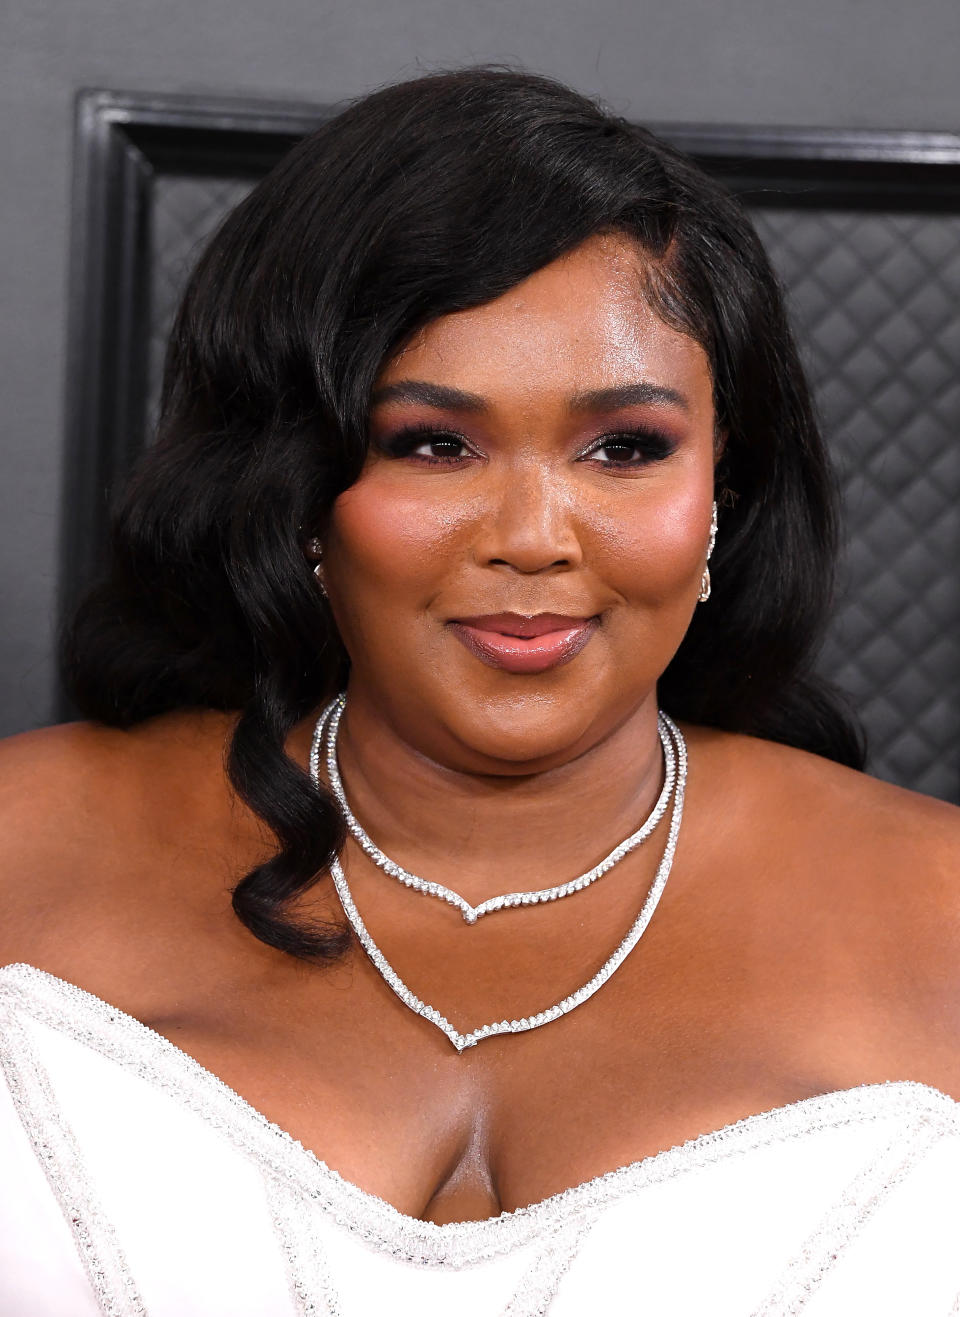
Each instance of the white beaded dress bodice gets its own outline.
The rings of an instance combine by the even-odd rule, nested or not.
[[[0,972],[0,1317],[132,1317],[364,1317],[368,1314],[475,1317],[633,1313],[647,1317],[747,1317],[803,1313],[813,1317],[946,1317],[960,1314],[960,1104],[927,1086],[909,1083],[871,1085],[808,1099],[741,1121],[517,1211],[481,1222],[438,1225],[410,1217],[347,1182],[167,1040],[99,999],[29,966],[15,965]]]

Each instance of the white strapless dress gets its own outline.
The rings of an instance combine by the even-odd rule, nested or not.
[[[582,1317],[618,1313],[658,1317],[748,1317],[752,1314],[917,1317],[960,1315],[960,1104],[927,1086],[902,1082],[866,1086],[808,1099],[755,1116],[577,1186],[532,1206],[480,1222],[437,1225],[409,1217],[343,1179],[170,1042],[124,1013],[65,982],[28,966],[12,965],[0,973],[0,1283],[1,1317],[297,1317],[390,1315],[435,1317]]]

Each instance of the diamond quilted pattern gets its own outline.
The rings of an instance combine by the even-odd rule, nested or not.
[[[762,206],[753,215],[784,284],[843,489],[847,534],[839,608],[819,662],[822,671],[850,693],[869,731],[871,771],[894,782],[960,802],[960,215]],[[251,189],[252,180],[162,175],[155,180],[151,253],[150,418],[155,414],[164,347],[184,280],[202,245],[227,211]]]
[[[853,695],[871,738],[871,770],[891,780],[953,800],[960,800],[960,303],[960,220],[957,215],[763,208],[753,215],[786,288],[844,491],[848,540],[840,605],[821,659],[821,669]]]
[[[148,433],[152,433],[156,420],[165,349],[179,300],[188,276],[206,242],[227,213],[249,193],[256,180],[215,178],[185,174],[158,174],[153,181],[151,201],[150,284],[150,327],[148,347],[148,390],[147,405]]]

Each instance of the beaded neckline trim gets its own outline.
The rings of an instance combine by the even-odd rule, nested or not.
[[[437,1224],[408,1215],[345,1179],[176,1045],[138,1020],[83,989],[29,965],[17,963],[0,968],[0,991],[11,1008],[63,1033],[127,1069],[196,1114],[225,1137],[265,1173],[302,1194],[372,1246],[423,1265],[462,1266],[511,1251],[573,1219],[644,1188],[732,1157],[822,1129],[892,1118],[929,1120],[944,1131],[960,1129],[960,1103],[933,1088],[907,1080],[865,1085],[817,1096],[753,1115],[662,1152],[615,1169],[530,1205],[480,1221]]]

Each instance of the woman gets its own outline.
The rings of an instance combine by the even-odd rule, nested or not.
[[[664,145],[549,80],[471,69],[389,88],[359,102],[302,143],[226,221],[193,276],[171,343],[159,440],[144,458],[118,509],[109,574],[80,610],[67,642],[67,667],[84,722],[12,739],[3,749],[3,1165],[0,1312],[21,1314],[530,1313],[936,1313],[958,1311],[959,1038],[958,811],[862,776],[858,734],[809,669],[826,602],[834,535],[830,477],[773,275],[747,220],[717,185]]]

